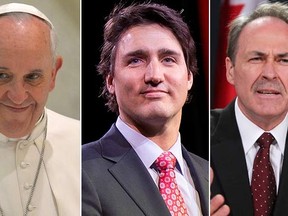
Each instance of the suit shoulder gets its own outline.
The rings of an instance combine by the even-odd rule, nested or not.
[[[208,183],[209,175],[209,161],[199,156],[194,154],[194,153],[189,152],[189,154],[190,162],[186,160],[187,163],[189,167],[196,171],[197,175],[199,175],[203,177],[203,178],[207,180],[207,184]]]
[[[206,168],[209,164],[208,160],[205,159],[191,152],[189,152],[189,155],[192,160],[193,158],[193,161],[197,163],[201,166]]]
[[[212,109],[210,112],[210,129],[211,133],[214,131],[217,126],[218,123],[221,115],[223,111],[223,109]]]
[[[216,122],[219,118],[219,117],[222,113],[224,109],[223,109],[217,108],[219,109],[212,109],[210,112],[210,116],[211,120],[216,120]]]
[[[95,140],[97,141],[91,141],[93,142],[86,143],[81,146],[82,150],[82,159],[83,161],[98,157],[99,153],[101,148],[100,147],[99,140]]]

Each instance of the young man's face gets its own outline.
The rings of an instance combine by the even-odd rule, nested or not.
[[[109,93],[115,93],[119,107],[120,117],[124,119],[129,123],[133,125],[136,121],[151,124],[163,124],[163,122],[177,118],[180,122],[182,108],[187,98],[188,90],[192,87],[193,79],[192,73],[188,70],[181,47],[178,41],[171,31],[156,24],[151,24],[147,25],[142,25],[130,28],[123,35],[120,40],[116,49],[115,69],[113,77],[107,77]]]

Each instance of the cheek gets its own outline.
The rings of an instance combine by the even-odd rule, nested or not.
[[[182,88],[180,89],[186,90],[188,91],[192,86],[193,82],[193,78],[188,76],[187,74],[183,74],[182,76],[174,76],[169,79],[172,80],[173,85],[176,86],[178,87],[176,88]]]
[[[135,93],[136,86],[135,82],[133,83],[126,82],[124,83],[115,83],[115,94],[128,95],[133,94],[134,91]]]
[[[136,87],[138,84],[140,82],[135,79],[130,77],[121,77],[120,79],[116,78],[115,78],[113,82],[113,86],[116,96],[117,94],[122,96],[132,94],[134,92],[135,92]]]
[[[285,73],[285,77],[280,77],[279,79],[281,83],[285,89],[286,93],[288,92],[288,74],[286,75]]]
[[[286,67],[280,67],[282,68],[278,67],[280,68],[275,70],[277,70],[276,74],[277,72],[277,77],[286,90],[288,89],[288,66],[284,66]]]
[[[259,75],[259,68],[255,66],[253,68],[253,65],[244,65],[243,67],[239,68],[235,68],[234,75],[234,80],[235,86],[237,86],[240,88],[250,88],[257,79],[258,79]]]
[[[235,74],[234,77],[234,85],[237,91],[237,92],[245,90],[243,91],[247,91],[248,88],[249,90],[250,82],[249,80],[247,76],[246,78],[244,74],[244,77],[243,74],[239,75],[240,74]]]
[[[47,98],[49,93],[55,88],[55,79],[50,78],[52,77],[47,77],[47,75],[41,82],[39,85],[31,86],[28,85],[29,91],[33,95],[40,100],[47,100],[42,98]]]

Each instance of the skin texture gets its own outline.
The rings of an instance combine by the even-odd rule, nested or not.
[[[122,36],[116,48],[116,56],[114,70],[112,76],[108,76],[106,81],[109,92],[115,94],[118,101],[120,117],[133,128],[149,138],[165,150],[169,149],[175,142],[178,135],[182,112],[182,108],[186,100],[188,91],[192,87],[193,81],[192,73],[188,71],[181,46],[171,31],[156,24],[141,25],[128,29]]]
[[[51,49],[50,38],[50,28],[46,23],[36,17],[32,17],[28,19],[15,20],[8,16],[2,16],[0,19],[0,26],[2,30],[0,33],[0,132],[6,136],[13,138],[18,138],[29,134],[32,130],[42,113],[48,97],[49,92],[54,89],[57,71],[62,67],[62,58],[58,56],[54,62]]]
[[[271,130],[285,118],[288,108],[288,96],[287,92],[288,86],[288,46],[287,42],[288,32],[288,24],[279,19],[271,17],[263,17],[255,20],[245,26],[239,38],[238,45],[238,50],[236,54],[235,65],[232,64],[230,58],[226,58],[227,79],[235,88],[239,99],[238,104],[242,112],[253,122],[265,130]]]

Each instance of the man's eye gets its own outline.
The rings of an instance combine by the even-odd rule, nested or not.
[[[261,62],[262,60],[262,58],[260,57],[252,57],[254,58],[250,58],[249,61],[252,62]]]
[[[136,64],[140,62],[140,59],[138,58],[131,58],[128,63],[131,64]]]
[[[40,76],[41,78],[41,74],[37,73],[33,73],[26,76],[27,81],[28,80],[35,80],[39,78]]]
[[[0,78],[1,80],[8,79],[9,79],[10,76],[6,73],[0,73]]]
[[[171,63],[175,62],[175,59],[170,57],[167,57],[162,60],[169,63]]]
[[[288,65],[288,59],[284,58],[280,58],[282,59],[279,59],[280,64],[284,65]]]

